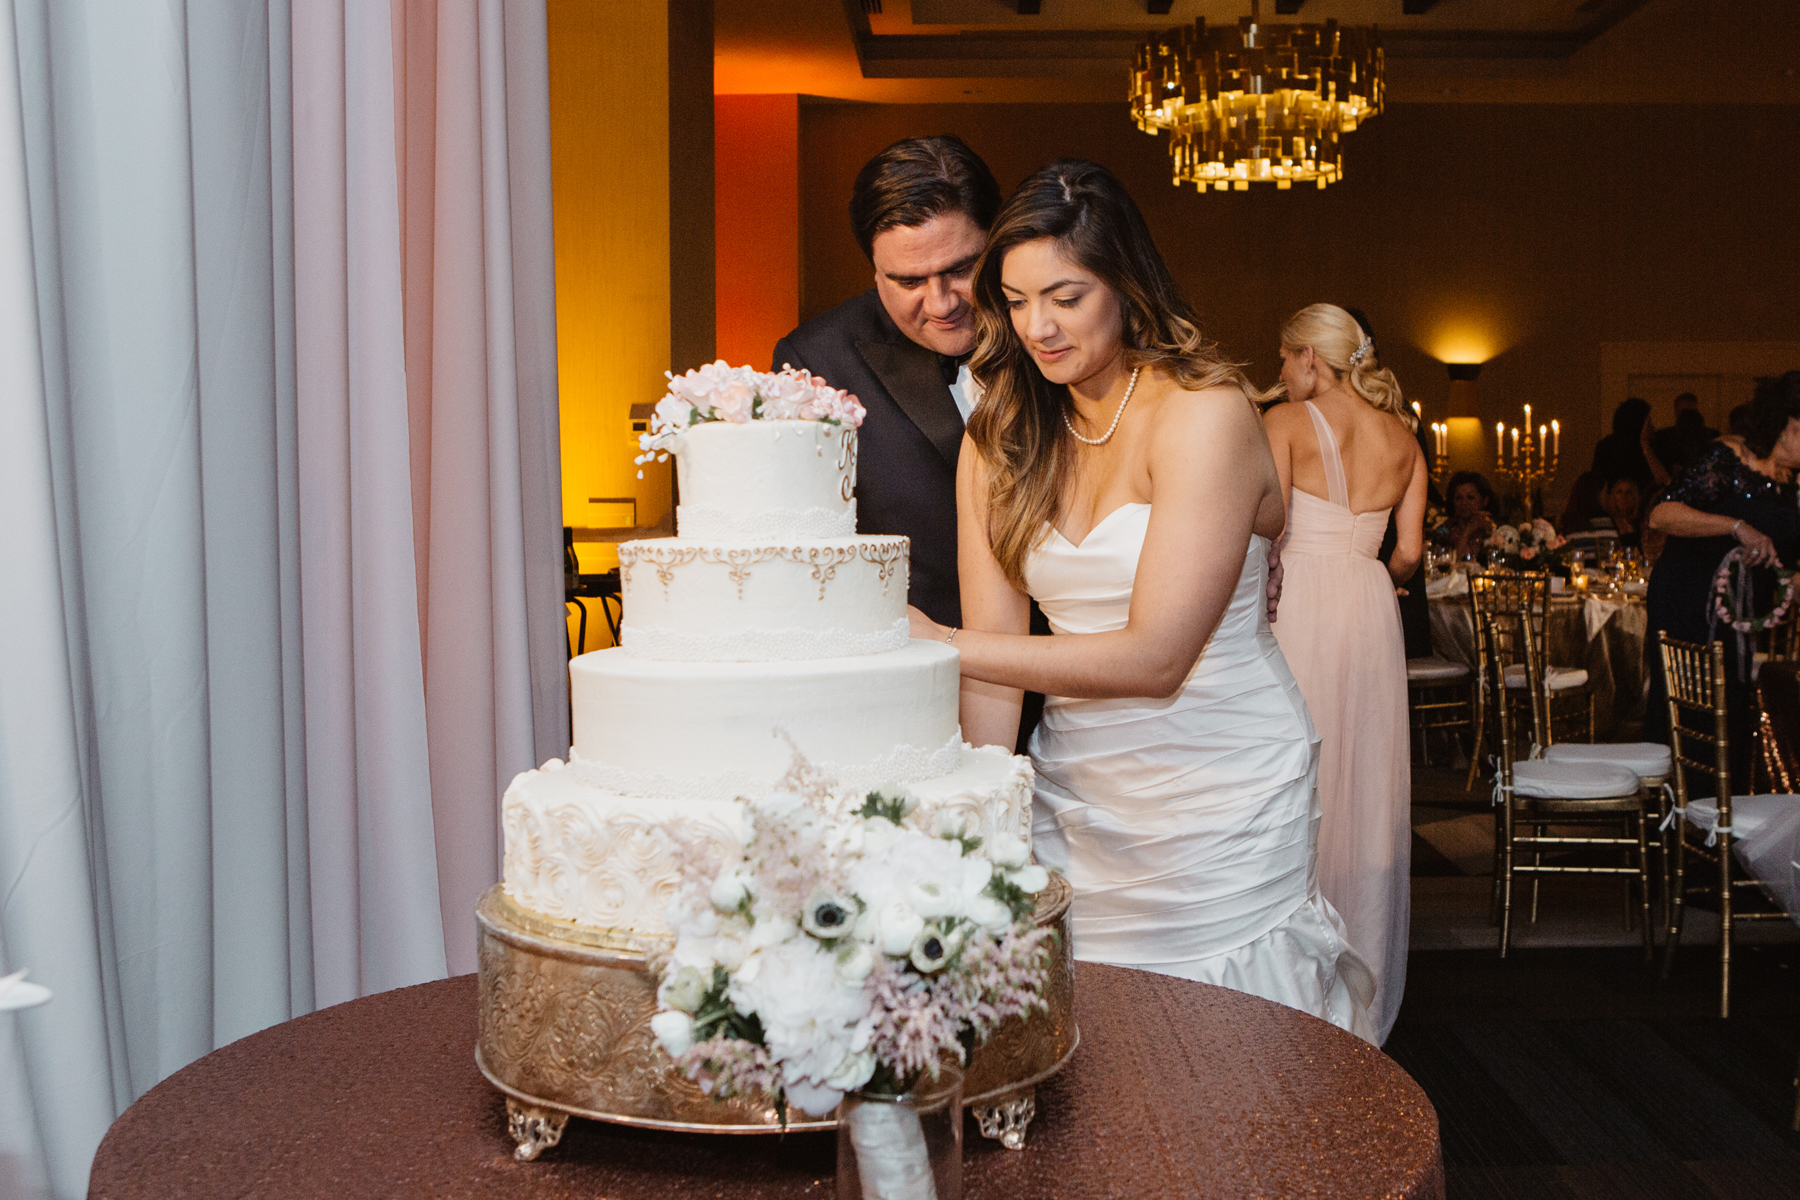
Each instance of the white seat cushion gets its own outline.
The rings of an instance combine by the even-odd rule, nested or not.
[[[1602,799],[1634,795],[1640,790],[1640,779],[1636,772],[1626,767],[1604,763],[1553,762],[1537,760],[1516,762],[1514,766],[1514,794],[1520,797],[1567,800]]]
[[[1634,771],[1645,781],[1666,779],[1672,771],[1672,755],[1669,747],[1662,743],[1557,743],[1544,750],[1544,759],[1553,762],[1599,762],[1623,766]]]
[[[1549,667],[1547,681],[1547,689],[1552,692],[1567,690],[1580,687],[1588,682],[1588,673],[1585,669],[1554,667]],[[1504,675],[1505,685],[1509,688],[1524,688],[1526,679],[1524,664],[1513,664],[1505,669]]]
[[[1410,684],[1459,682],[1471,676],[1471,669],[1465,664],[1434,656],[1407,659],[1407,677]]]
[[[1734,796],[1732,800],[1732,833],[1735,838],[1742,839],[1754,836],[1758,829],[1771,818],[1794,804],[1800,804],[1800,795],[1784,794],[1764,794],[1760,795]],[[1691,799],[1685,811],[1685,819],[1699,830],[1710,834],[1717,823],[1718,812],[1715,800],[1709,799]],[[1676,809],[1676,814],[1682,814],[1684,810]]]

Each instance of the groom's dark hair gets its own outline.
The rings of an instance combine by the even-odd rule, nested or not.
[[[983,232],[990,228],[1002,201],[999,186],[984,161],[957,136],[947,135],[904,139],[889,146],[864,165],[855,179],[849,206],[852,229],[862,251],[871,258],[874,236],[893,227],[915,227],[953,210],[967,215]]]

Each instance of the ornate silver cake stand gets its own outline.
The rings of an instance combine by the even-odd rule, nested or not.
[[[559,1141],[570,1116],[650,1128],[725,1134],[776,1133],[782,1129],[774,1104],[761,1097],[714,1101],[680,1073],[658,1044],[648,1024],[656,1011],[657,979],[647,962],[658,946],[535,914],[512,902],[497,885],[478,902],[479,1033],[475,1061],[488,1080],[507,1096],[509,1130],[519,1161],[530,1161]],[[1058,875],[1038,897],[1037,923],[1060,931],[1045,992],[1048,1011],[1009,1020],[975,1053],[965,1073],[964,1104],[973,1109],[982,1134],[1020,1150],[1035,1109],[1035,1085],[1063,1068],[1080,1040],[1073,1018],[1073,966],[1067,916],[1073,889]],[[835,1120],[789,1120],[788,1130],[835,1129]]]

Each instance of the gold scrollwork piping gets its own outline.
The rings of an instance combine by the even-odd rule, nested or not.
[[[908,543],[898,541],[863,543],[859,549],[860,557],[877,566],[884,594],[887,594],[891,578],[898,572],[898,564],[907,559]]]

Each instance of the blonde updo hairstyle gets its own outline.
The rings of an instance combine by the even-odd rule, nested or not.
[[[1309,305],[1292,316],[1280,330],[1280,346],[1291,354],[1310,346],[1317,361],[1373,408],[1396,415],[1410,431],[1417,431],[1418,417],[1404,402],[1401,387],[1391,371],[1380,365],[1372,340],[1367,338],[1358,322],[1344,308],[1324,303]]]

